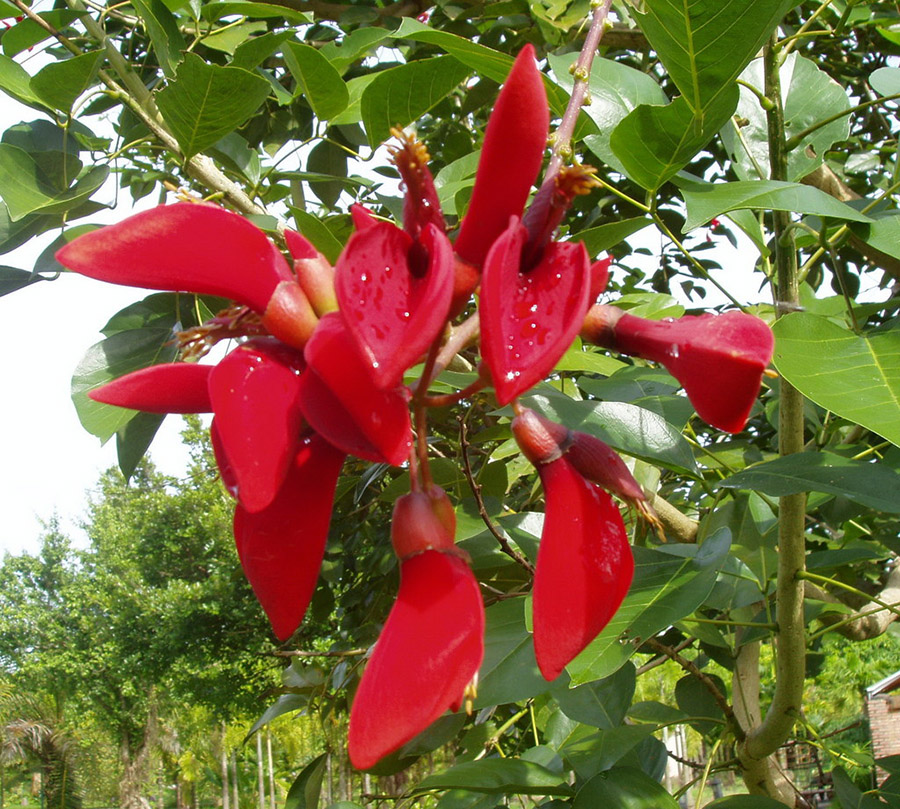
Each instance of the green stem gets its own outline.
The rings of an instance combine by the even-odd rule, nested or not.
[[[773,754],[789,735],[800,715],[805,674],[805,625],[803,613],[803,583],[801,578],[805,564],[805,515],[806,495],[802,493],[779,498],[778,564],[776,578],[776,599],[775,690],[768,710],[760,725],[750,730],[743,746],[741,758],[750,766]],[[776,180],[787,179],[787,152],[785,148],[784,119],[778,61],[774,42],[770,42],[764,53],[766,95],[774,104],[767,114],[771,177]],[[799,291],[797,255],[791,234],[789,213],[775,211],[773,215],[775,235],[776,309],[799,306]],[[782,377],[779,404],[779,452],[784,456],[803,451],[804,429],[803,396]]]

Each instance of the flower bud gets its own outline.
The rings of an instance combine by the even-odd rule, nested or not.
[[[401,561],[427,550],[447,551],[455,549],[454,543],[456,519],[452,504],[446,494],[440,487],[432,486],[425,491],[413,491],[397,499],[394,506],[391,527],[391,539],[395,553]]]

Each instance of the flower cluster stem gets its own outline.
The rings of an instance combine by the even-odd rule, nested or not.
[[[577,119],[588,92],[590,74],[594,57],[606,28],[612,0],[601,0],[597,4],[592,3],[591,23],[582,49],[574,65],[574,86],[565,112],[556,133],[551,158],[544,179],[544,184],[554,181],[567,158],[571,153],[571,143]]]

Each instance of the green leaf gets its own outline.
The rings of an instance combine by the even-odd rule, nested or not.
[[[298,91],[303,93],[317,118],[322,121],[328,121],[346,109],[349,103],[349,91],[339,72],[330,61],[314,47],[296,42],[287,42],[283,52],[285,63],[298,84]]]
[[[294,32],[289,30],[263,34],[247,40],[236,47],[229,66],[252,70],[277,50],[284,41],[294,36]]]
[[[34,20],[27,18],[19,21],[9,29],[3,32],[2,41],[3,53],[10,57],[14,56],[53,36],[49,30]],[[77,11],[69,9],[54,9],[42,12],[37,15],[42,20],[53,30],[64,33],[71,23],[83,16],[87,11]]]
[[[610,809],[678,809],[678,803],[660,784],[638,769],[629,767],[618,767],[599,774],[587,781],[575,796],[571,809],[596,809],[601,806]]]
[[[869,76],[869,84],[879,95],[886,96],[895,95],[900,93],[900,68],[894,67],[884,67],[876,70]]]
[[[567,743],[560,752],[571,764],[579,778],[586,780],[599,773],[610,769],[635,747],[653,734],[657,729],[651,725],[623,725],[598,732]]]
[[[486,608],[485,653],[479,672],[478,694],[475,703],[476,708],[521,701],[548,690],[550,686],[538,670],[531,636],[526,628],[525,621],[526,599],[514,598],[501,601]]]
[[[331,177],[342,178],[346,177],[348,156],[346,152],[336,144],[327,140],[323,140],[314,147],[308,156],[307,167],[309,171]],[[336,180],[313,181],[309,180],[310,188],[323,204],[330,208],[334,207],[342,192],[344,187],[342,183]]]
[[[252,0],[224,0],[224,2],[211,2],[203,5],[200,14],[201,18],[207,21],[214,22],[225,17],[236,16],[258,19],[265,19],[276,18],[295,24],[311,23],[313,16],[287,7],[278,7],[262,2],[252,2]]]
[[[693,474],[696,468],[692,450],[678,430],[656,413],[628,403],[620,402],[576,401],[562,395],[549,396],[543,393],[534,393],[527,396],[523,403],[549,418],[567,425],[571,429],[579,430],[594,435],[616,449],[652,463],[659,463],[682,473]]]
[[[590,77],[590,103],[583,108],[586,113],[597,125],[598,132],[585,136],[585,144],[607,164],[624,172],[624,168],[610,146],[611,133],[620,122],[637,107],[643,105],[667,105],[668,99],[657,82],[647,74],[614,60],[597,58],[594,62]],[[549,55],[548,61],[558,84],[569,93],[574,85],[574,78],[569,70],[579,56],[576,52],[560,56]]]
[[[145,26],[161,69],[167,78],[175,77],[177,67],[182,59],[182,53],[185,49],[185,43],[176,19],[172,13],[161,0],[132,0],[132,3],[143,21]]]
[[[803,492],[816,491],[844,497],[868,507],[888,513],[900,513],[900,474],[883,464],[857,461],[827,452],[800,452],[750,467],[720,482],[720,486],[728,488],[747,489],[778,497]]]
[[[817,188],[802,184],[768,180],[702,184],[692,183],[681,186],[687,209],[687,218],[683,231],[689,231],[729,211],[742,209],[787,211],[835,218],[842,220],[870,223],[871,219]]]
[[[623,362],[590,347],[585,348],[577,338],[573,344],[559,360],[554,368],[555,372],[579,372],[604,375],[611,375],[624,366]]]
[[[687,721],[687,715],[672,706],[653,701],[643,701],[632,704],[626,715],[635,722],[658,724],[672,724]]]
[[[94,82],[103,58],[102,52],[91,52],[48,64],[31,79],[30,85],[33,92],[41,101],[54,108],[68,113],[76,101]]]
[[[186,159],[206,149],[246,121],[259,107],[270,93],[269,83],[260,76],[242,69],[208,64],[196,54],[188,53],[178,67],[175,80],[158,94],[157,103],[164,119],[176,138]]]
[[[833,80],[812,61],[792,52],[780,68],[785,123],[784,132],[788,140],[823,119],[849,109],[850,103],[845,90]],[[723,140],[733,159],[736,172],[741,180],[769,179],[768,118],[755,93],[742,85],[736,117],[741,123],[739,130],[733,120],[722,129]],[[850,116],[846,115],[816,129],[789,152],[787,180],[799,181],[823,163],[826,151],[836,142],[845,140],[849,135]],[[741,75],[743,81],[762,92],[765,85],[763,60],[757,59],[750,63]]]
[[[725,529],[708,538],[700,548],[682,548],[683,557],[673,555],[674,547],[669,553],[638,547],[634,547],[635,573],[631,587],[619,609],[607,626],[567,668],[573,683],[580,684],[609,676],[629,659],[640,642],[691,613],[704,602],[715,584],[718,569],[726,558],[730,543],[730,534]]]
[[[725,719],[721,708],[706,685],[693,675],[689,674],[676,681],[674,696],[678,708],[690,717],[690,725],[704,737],[708,737],[716,730],[722,727]],[[714,674],[707,673],[710,682],[718,689],[719,693],[723,695],[727,694],[727,690],[721,678]]]
[[[646,0],[644,13],[636,14],[639,25],[684,98],[689,109],[696,113],[703,113],[721,102],[724,95],[730,93],[734,81],[788,11],[796,4],[796,0],[692,0]]]
[[[117,458],[119,467],[126,480],[130,479],[139,463],[149,448],[159,428],[164,420],[165,415],[146,413],[139,412],[116,432]]]
[[[92,346],[77,366],[72,381],[72,397],[78,417],[86,430],[104,442],[121,429],[136,415],[135,411],[103,404],[89,400],[87,392],[123,374],[161,362],[175,359],[175,348],[169,344],[173,335],[170,328],[150,328],[120,332]]]
[[[896,324],[862,334],[857,334],[831,320],[804,312],[790,314],[776,321],[773,330],[776,336],[775,367],[788,381],[818,405],[873,431],[900,446],[900,329]]]
[[[308,239],[331,263],[335,263],[343,248],[342,244],[333,234],[326,224],[312,214],[295,207],[290,207],[298,231]]]
[[[105,181],[109,173],[108,166],[94,166],[71,187],[61,192],[50,186],[48,180],[56,180],[60,178],[46,178],[33,157],[23,150],[5,143],[0,143],[0,196],[6,204],[10,218],[14,222],[32,213],[55,213],[73,209],[88,199]]]
[[[740,795],[732,795],[718,799],[706,805],[706,809],[784,809],[784,804],[767,797],[756,795],[742,794]]]
[[[256,36],[265,33],[268,29],[267,23],[263,21],[247,21],[238,25],[232,26],[225,26],[202,38],[203,45],[211,49],[232,55],[236,52],[237,48],[251,40]],[[232,67],[238,67],[232,63]]]
[[[34,283],[45,279],[40,275],[16,268],[4,265],[0,267],[0,296],[6,295],[30,285]]]
[[[882,216],[874,216],[872,222],[867,224],[854,223],[850,225],[852,232],[863,241],[880,251],[900,260],[900,216],[895,213],[890,213]]]
[[[292,784],[285,799],[284,809],[318,809],[323,778],[326,769],[328,755],[323,753],[307,764]]]
[[[583,230],[571,236],[571,241],[582,241],[591,257],[595,257],[602,252],[609,250],[624,241],[627,237],[636,233],[653,224],[648,217],[635,217],[630,219],[614,222]]]
[[[30,84],[31,80],[30,74],[16,62],[6,55],[0,55],[0,88],[8,95],[26,105],[43,110],[45,106],[32,89]]]
[[[640,105],[617,125],[610,136],[610,147],[628,176],[648,190],[656,190],[680,170],[702,149],[730,118],[738,102],[737,86],[729,86],[727,92],[717,98],[715,105],[705,109],[702,115],[696,114],[682,95],[666,106]]]
[[[362,118],[370,145],[374,148],[389,138],[390,129],[395,126],[404,127],[417,120],[455,89],[470,73],[470,69],[452,56],[441,56],[434,58],[416,61],[383,71],[363,90],[361,101]]]
[[[464,789],[475,792],[494,794],[512,793],[522,795],[570,795],[572,791],[561,774],[555,773],[537,764],[522,759],[504,758],[488,758],[477,761],[465,762],[454,766],[442,773],[438,773],[425,778],[415,789],[416,793],[450,789]]]
[[[877,797],[863,793],[853,782],[845,770],[837,766],[832,772],[835,794],[839,801],[841,809],[883,809],[884,805]]]
[[[251,737],[251,735],[279,716],[289,713],[301,710],[307,706],[308,702],[308,696],[300,694],[286,693],[279,696],[275,703],[269,706],[259,719],[257,720],[248,732],[245,741]]]
[[[553,689],[553,694],[563,712],[570,718],[584,724],[604,730],[614,728],[621,724],[627,712],[636,687],[635,667],[631,665],[625,665],[609,677],[595,682],[588,683],[572,688],[560,684]]]

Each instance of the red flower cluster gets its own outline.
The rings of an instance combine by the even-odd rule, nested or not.
[[[513,432],[524,453],[536,465],[546,494],[546,515],[534,582],[534,639],[538,664],[545,677],[553,680],[611,619],[630,585],[633,565],[622,518],[608,491],[652,516],[642,491],[618,456],[595,438],[548,421],[519,405],[516,398],[550,373],[579,330],[590,341],[662,363],[681,380],[701,416],[728,430],[742,429],[772,351],[771,333],[761,322],[740,313],[654,324],[593,303],[606,284],[609,260],[591,264],[583,244],[552,239],[573,198],[595,184],[590,170],[572,165],[545,182],[526,211],[526,202],[542,162],[550,122],[544,87],[530,45],[520,54],[500,95],[488,126],[469,209],[453,244],[448,236],[423,146],[402,135],[394,157],[406,189],[402,229],[353,206],[355,229],[334,267],[299,233],[285,233],[292,266],[260,229],[215,205],[183,203],[160,207],[77,239],[57,253],[61,264],[88,276],[133,286],[227,296],[239,304],[185,337],[185,355],[222,338],[241,338],[236,347],[214,366],[181,361],[142,369],[92,391],[96,401],[151,412],[213,412],[212,439],[222,480],[237,501],[233,531],[241,564],[279,639],[297,630],[313,593],[327,538],[335,486],[346,455],[398,466],[410,461],[411,493],[396,500],[390,533],[402,576],[398,596],[366,668],[351,711],[349,750],[354,765],[366,769],[416,736],[447,709],[456,710],[471,694],[483,653],[484,614],[479,588],[465,555],[454,545],[455,517],[449,498],[430,479],[424,429],[429,390],[448,323],[478,294],[484,384],[492,382],[499,404],[514,403]],[[404,373],[426,357],[421,381],[414,387],[404,385]]]

